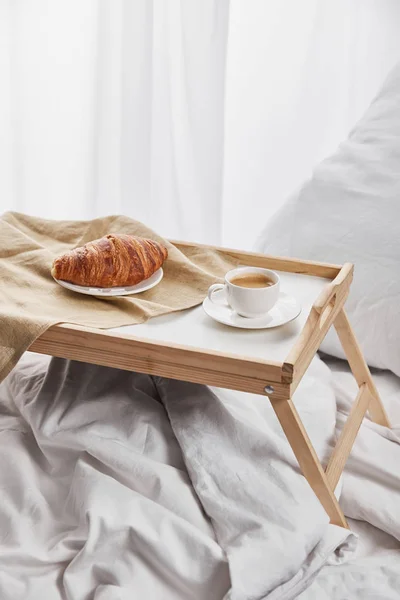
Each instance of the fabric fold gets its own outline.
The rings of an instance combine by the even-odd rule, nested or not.
[[[235,266],[238,261],[227,257],[220,252],[203,247],[194,248],[173,245],[139,222],[124,216],[111,216],[88,221],[51,221],[16,213],[6,213],[0,219],[0,381],[8,374],[25,350],[49,327],[58,323],[70,323],[104,329],[144,322],[152,317],[189,308],[201,303],[212,283],[221,279],[227,271]],[[108,233],[124,233],[152,239],[163,243],[168,247],[169,257],[164,264],[164,278],[156,287],[137,295],[114,298],[99,298],[77,294],[59,286],[51,277],[50,270],[53,259],[70,248],[79,246],[91,240],[101,237]]]
[[[307,587],[325,564],[330,562],[344,562],[355,552],[357,537],[348,530],[330,525],[328,516],[304,477],[268,401],[264,397],[210,388],[199,385],[154,377],[159,393],[168,413],[174,433],[180,445],[192,483],[214,527],[218,541],[228,557],[232,587],[225,600],[262,600],[267,599],[292,600]],[[294,400],[321,460],[326,458],[325,454],[334,434],[336,411],[335,397],[330,386],[330,372],[320,360],[316,359],[295,394]]]

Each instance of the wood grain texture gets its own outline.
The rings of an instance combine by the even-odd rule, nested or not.
[[[265,385],[272,384],[275,389],[275,397],[279,397],[283,393],[287,395],[288,384],[281,383],[282,373],[282,364],[267,362],[258,359],[250,360],[240,356],[223,354],[215,351],[201,351],[188,346],[181,346],[146,340],[127,335],[116,334],[112,332],[86,328],[62,323],[49,329],[31,345],[30,351],[95,364],[167,377],[242,391],[264,394]]]
[[[348,318],[344,309],[341,309],[335,318],[334,325],[351,369],[360,388],[365,382],[371,393],[371,398],[368,411],[372,420],[377,423],[384,426],[390,427],[390,422],[375,385],[371,374]]]
[[[274,410],[296,457],[302,472],[330,518],[331,523],[348,528],[348,524],[336,498],[333,490],[329,484],[327,477],[294,405],[291,399],[285,400],[271,401]]]
[[[328,482],[332,489],[335,489],[342,473],[367,409],[371,398],[371,394],[369,389],[365,383],[360,388],[356,399],[353,405],[350,413],[345,423],[329,461],[326,470],[326,475]]]
[[[307,320],[294,346],[284,362],[283,369],[285,373],[289,373],[291,367],[293,372],[292,394],[298,385],[326,335],[335,320],[347,297],[352,279],[353,275],[353,264],[347,263],[342,268],[337,276],[333,281],[326,285],[313,305]]]
[[[249,266],[259,267],[282,271],[314,276],[331,279],[335,278],[341,270],[341,266],[332,264],[309,261],[283,257],[279,257],[258,253],[251,252],[193,243],[184,241],[179,241],[169,240],[172,244],[183,249],[188,248],[200,247],[207,248],[218,251],[244,263]]]

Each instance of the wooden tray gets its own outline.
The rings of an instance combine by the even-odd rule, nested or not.
[[[302,313],[296,320],[278,328],[257,331],[239,330],[216,323],[206,316],[200,307],[155,318],[146,323],[107,331],[66,324],[52,327],[33,343],[29,350],[49,355],[220,387],[266,395],[270,400],[304,475],[319,498],[333,523],[348,527],[334,492],[366,411],[375,422],[389,426],[388,419],[354,334],[343,307],[349,292],[353,274],[353,264],[347,263],[343,266],[269,256],[261,254],[218,248],[227,255],[236,258],[244,265],[264,267],[280,272],[281,289],[294,295],[302,305]],[[351,368],[359,386],[359,393],[327,466],[324,471],[305,430],[291,398],[331,325],[335,326]],[[197,246],[186,242],[172,242],[179,247]]]

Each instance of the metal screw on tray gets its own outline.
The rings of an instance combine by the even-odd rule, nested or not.
[[[267,385],[264,389],[264,390],[266,393],[267,394],[273,394],[274,392],[274,387],[271,385]]]

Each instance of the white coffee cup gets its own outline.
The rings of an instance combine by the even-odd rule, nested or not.
[[[275,272],[268,269],[253,267],[239,267],[228,272],[225,276],[225,284],[213,284],[208,291],[208,297],[211,302],[218,304],[213,297],[215,291],[220,290],[224,290],[228,304],[241,316],[252,318],[263,316],[271,310],[278,300],[280,287],[280,281],[279,277]],[[254,274],[262,274],[275,283],[266,287],[242,287],[231,282],[239,276],[251,275]]]

